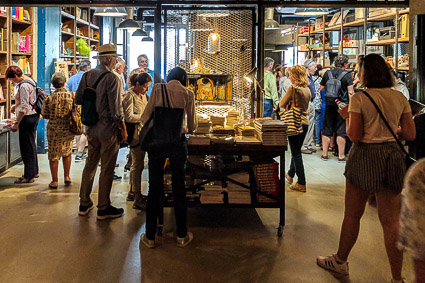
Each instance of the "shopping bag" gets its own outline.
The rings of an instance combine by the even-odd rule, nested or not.
[[[292,136],[300,134],[303,132],[302,125],[302,114],[303,112],[301,108],[297,107],[296,106],[295,90],[293,86],[292,88],[293,92],[293,99],[290,104],[287,105],[284,111],[280,113],[281,120],[286,124],[287,128],[287,136]]]

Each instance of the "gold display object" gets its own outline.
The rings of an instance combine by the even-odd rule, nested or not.
[[[216,54],[220,52],[221,50],[221,39],[219,34],[214,32],[215,33],[211,33],[208,38],[208,49],[207,49],[210,54]]]

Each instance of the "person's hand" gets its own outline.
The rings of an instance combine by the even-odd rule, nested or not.
[[[16,105],[13,105],[10,110],[11,113],[14,114],[15,114],[15,111]]]
[[[19,124],[20,123],[17,122],[13,123],[13,124],[11,128],[12,132],[17,132],[19,128]]]
[[[340,114],[343,119],[347,119],[349,117],[348,106],[347,104],[347,106],[342,109],[343,110],[338,109],[338,113]]]
[[[124,128],[120,130],[121,132],[121,137],[122,137],[120,141],[118,142],[121,144],[125,142],[126,142],[126,141],[128,137],[127,133],[125,128]]]

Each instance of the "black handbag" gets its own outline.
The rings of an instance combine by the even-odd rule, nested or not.
[[[170,104],[166,85],[161,84],[161,90],[162,94],[163,106],[156,106],[149,120],[144,125],[140,133],[140,145],[143,151],[163,150],[181,144],[181,132],[184,113],[184,109],[180,108],[170,108]],[[167,100],[168,107],[164,104]]]
[[[406,151],[404,147],[391,128],[385,117],[380,109],[376,103],[370,95],[370,94],[363,90],[363,92],[370,100],[375,107],[381,118],[391,133],[395,139],[397,143],[401,149],[405,154],[405,157],[406,169],[410,169],[409,168],[412,164],[416,162],[416,161],[414,158],[410,157],[408,152]]]

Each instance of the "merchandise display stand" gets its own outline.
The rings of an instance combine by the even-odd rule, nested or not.
[[[250,187],[231,178],[229,175],[242,172],[252,174],[252,167],[247,166],[243,166],[237,170],[229,170],[219,174],[211,174],[208,178],[202,177],[204,181],[188,188],[193,193],[198,192],[204,184],[215,180],[224,181],[228,181],[246,189],[250,190],[253,202],[250,204],[232,204],[228,203],[218,204],[203,204],[199,202],[188,202],[188,206],[243,208],[279,208],[279,224],[277,228],[277,235],[281,238],[285,224],[285,152],[288,146],[274,146],[254,145],[234,144],[230,144],[193,145],[188,144],[188,156],[208,155],[239,156],[270,158],[280,157],[279,176],[280,175],[278,197],[274,203],[262,203],[255,201],[255,196],[258,194],[273,198],[271,195],[258,191],[255,182],[250,177]],[[159,219],[158,232],[160,235],[162,233],[163,219],[163,211],[161,211]],[[173,202],[165,198],[162,206],[167,207],[173,206]],[[191,178],[196,178],[196,176],[191,176]]]

